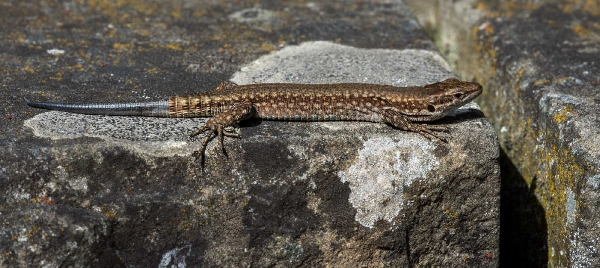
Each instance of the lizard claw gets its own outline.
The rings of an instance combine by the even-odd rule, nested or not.
[[[208,128],[206,123],[205,125],[204,125],[200,128],[196,128],[196,129],[191,135],[190,133],[190,137],[194,137],[204,132],[205,131],[210,129],[209,126]]]
[[[222,151],[226,158],[228,158],[228,155],[225,149],[224,144],[224,136],[233,137],[239,137],[239,134],[230,132],[226,130],[224,125],[217,123],[213,121],[209,120],[206,124],[192,133],[190,137],[196,136],[208,130],[208,133],[206,134],[199,150],[192,153],[196,160],[200,159],[203,167],[205,160],[205,154],[206,148],[208,144],[213,138],[217,137],[219,142],[219,146],[221,147]]]
[[[432,125],[416,125],[419,126],[415,131],[427,138],[427,139],[432,140],[432,137],[440,140],[444,142],[448,141],[443,137],[439,135],[440,134],[435,132],[435,131],[446,132],[448,132],[448,128],[444,126]]]

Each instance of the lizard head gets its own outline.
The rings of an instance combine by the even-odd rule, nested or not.
[[[482,86],[476,82],[466,82],[451,78],[440,82],[435,83],[425,86],[421,96],[421,101],[415,106],[419,107],[415,112],[405,115],[415,121],[431,121],[439,119],[445,116],[452,111],[459,107],[460,107],[474,99],[482,93]]]

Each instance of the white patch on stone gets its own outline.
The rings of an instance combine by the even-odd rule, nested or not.
[[[598,189],[598,188],[600,185],[600,174],[592,176],[587,179],[587,184],[592,186],[594,189]]]
[[[47,50],[47,53],[53,55],[61,55],[65,53],[65,50],[55,49],[51,49]]]
[[[12,195],[13,198],[19,200],[27,200],[31,199],[31,195],[28,193],[23,192],[19,193],[20,192],[14,192]]]
[[[161,268],[171,267],[184,268],[186,267],[185,259],[190,255],[191,251],[191,245],[188,245],[181,248],[176,248],[169,251],[163,255],[160,262],[158,267]]]
[[[73,250],[77,248],[78,246],[77,242],[75,241],[67,241],[66,244],[67,248],[71,250]]]
[[[81,178],[70,180],[68,181],[69,185],[73,190],[82,191],[85,193],[88,191],[88,182],[87,178],[83,177]]]
[[[599,250],[597,246],[600,241],[598,237],[587,238],[578,230],[574,232],[569,249],[570,256],[571,260],[571,267],[576,268],[592,267],[596,267],[597,263],[594,263],[595,256]]]
[[[356,210],[355,220],[365,227],[372,228],[378,220],[385,220],[389,222],[398,216],[403,207],[403,200],[404,188],[410,185],[418,179],[432,180],[427,176],[439,167],[439,162],[432,152],[436,147],[423,138],[407,139],[402,139],[396,142],[390,138],[375,138],[366,141],[363,148],[358,153],[358,160],[345,171],[339,171],[338,175],[343,183],[348,182],[351,190],[349,201]]]
[[[567,197],[566,204],[567,222],[569,224],[573,224],[575,220],[575,216],[577,211],[576,208],[576,200],[575,193],[569,188],[567,188],[566,193]]]

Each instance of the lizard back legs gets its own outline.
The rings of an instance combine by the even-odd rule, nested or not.
[[[218,137],[220,146],[224,154],[227,156],[223,142],[225,136],[230,137],[239,137],[238,134],[225,129],[240,121],[251,117],[255,114],[255,110],[251,102],[244,102],[242,103],[236,103],[230,108],[212,117],[201,127],[190,135],[190,137],[196,136],[206,131],[208,131],[199,150],[194,152],[196,159],[200,158],[202,163],[204,163],[205,155],[205,150],[208,144],[214,137]]]

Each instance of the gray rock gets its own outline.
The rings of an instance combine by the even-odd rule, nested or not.
[[[600,175],[600,125],[598,119],[600,112],[598,88],[600,81],[600,57],[596,25],[599,19],[598,1],[532,1],[524,5],[486,1],[407,1],[415,11],[421,22],[436,34],[436,43],[448,49],[447,57],[461,77],[476,77],[487,89],[478,100],[497,131],[503,152],[502,163],[502,235],[502,264],[508,266],[592,267],[600,264],[600,249],[598,245],[600,215],[598,179]]]
[[[397,130],[384,124],[357,122],[284,122],[251,120],[240,125],[241,139],[226,139],[227,158],[215,142],[209,144],[204,170],[191,155],[201,141],[186,137],[206,119],[168,119],[94,116],[42,111],[26,108],[19,95],[10,102],[19,106],[19,117],[1,123],[3,129],[0,184],[4,192],[0,201],[0,264],[7,266],[132,266],[136,267],[205,266],[497,266],[499,253],[499,156],[495,133],[475,103],[465,106],[438,123],[449,126],[448,142],[430,141],[420,135]],[[91,58],[114,56],[115,66],[96,66],[95,73],[68,69],[79,62],[90,69],[89,60],[73,52],[79,48],[67,45],[61,55],[51,55],[63,72],[61,79],[34,68],[30,82],[9,74],[5,81],[35,99],[103,102],[152,99],[213,88],[222,79],[239,83],[284,82],[311,83],[363,82],[399,85],[422,85],[454,76],[423,34],[403,4],[372,4],[355,7],[336,3],[301,5],[282,2],[247,9],[241,5],[221,6],[217,3],[179,7],[170,4],[135,15],[147,18],[147,26],[100,19],[68,27],[94,29],[99,42],[107,42],[110,46],[90,45]],[[142,35],[149,28],[157,31],[146,45],[121,32],[128,31]],[[259,37],[279,48],[261,57]],[[36,62],[51,56],[35,56],[29,47],[22,52]],[[324,39],[335,40],[338,35],[344,42],[299,42]],[[107,7],[106,14],[118,13],[125,7]],[[177,19],[177,12],[199,17]],[[11,52],[16,61],[21,62],[24,56]],[[74,6],[73,13],[91,11]],[[105,36],[124,38],[119,43]],[[173,30],[163,30],[161,23],[171,26]],[[289,41],[280,43],[274,33]],[[196,43],[178,42],[179,37]],[[236,26],[251,32],[243,34]],[[38,89],[48,96],[37,96]]]

